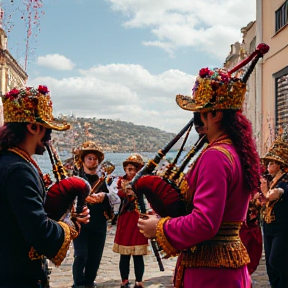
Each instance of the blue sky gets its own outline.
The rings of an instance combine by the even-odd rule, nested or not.
[[[171,132],[178,132],[192,116],[192,112],[185,111],[178,107],[175,101],[175,94],[191,95],[191,89],[195,80],[195,76],[202,67],[218,67],[222,65],[230,51],[230,45],[241,40],[241,29],[256,18],[256,4],[254,0],[116,0],[37,0],[44,5],[38,9],[39,16],[32,27],[32,34],[29,38],[29,48],[26,53],[27,27],[27,14],[24,3],[38,1],[34,0],[6,0],[0,1],[5,13],[3,25],[8,37],[8,50],[24,68],[26,55],[28,56],[26,70],[29,77],[27,86],[47,85],[51,93],[55,114],[74,114],[80,117],[90,117],[116,119],[154,127]]]

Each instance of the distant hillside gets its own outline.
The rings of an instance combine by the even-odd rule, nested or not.
[[[78,118],[65,116],[61,116],[73,127],[69,130],[64,132],[56,132],[52,134],[58,149],[71,151],[73,147],[77,147],[86,140],[90,140],[94,141],[102,146],[105,152],[155,152],[162,148],[175,137],[175,134],[163,131],[159,129],[140,125],[136,125],[130,122],[126,122],[118,120],[87,118]]]

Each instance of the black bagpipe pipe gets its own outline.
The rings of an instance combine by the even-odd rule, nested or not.
[[[137,173],[130,183],[131,186],[137,197],[141,197],[144,195],[154,211],[162,217],[168,216],[175,217],[187,214],[186,205],[182,197],[181,192],[176,183],[181,173],[192,158],[203,146],[206,141],[205,135],[199,139],[186,156],[180,168],[175,172],[173,170],[180,155],[183,149],[194,122],[194,118],[192,118],[186,125],[164,148],[159,150],[157,154],[153,160],[149,160],[147,164]],[[156,167],[169,151],[187,130],[186,136],[176,157],[173,162],[168,168],[164,176],[151,175]],[[164,267],[159,253],[160,247],[155,239],[149,239],[155,256],[157,260],[160,271],[164,271]],[[145,219],[145,215],[142,215],[141,218]]]
[[[48,217],[56,221],[58,221],[68,213],[73,212],[72,209],[77,199],[75,211],[77,215],[82,212],[83,208],[86,204],[85,199],[89,194],[91,190],[90,184],[84,179],[77,176],[68,176],[68,175],[60,159],[56,150],[51,143],[46,143],[45,146],[49,155],[50,160],[52,165],[53,172],[56,182],[49,187],[48,188],[44,205],[45,212],[46,212]]]
[[[199,151],[206,141],[205,136],[198,140],[186,156],[186,158],[181,166],[178,170],[174,171],[176,161],[168,168],[163,178],[162,177],[151,175],[153,171],[160,161],[188,129],[187,135],[190,131],[192,126],[193,126],[194,118],[192,118],[181,131],[177,134],[175,138],[162,149],[160,149],[153,160],[149,160],[147,164],[139,171],[130,183],[136,195],[144,194],[155,212],[162,217],[168,216],[175,217],[184,215],[189,212],[186,211],[179,187],[183,170],[195,154]],[[252,54],[229,71],[227,71],[230,75],[244,66],[253,60],[242,78],[242,82],[246,83],[257,62],[263,55],[269,51],[269,46],[264,43],[260,43]],[[180,156],[181,149],[178,154]]]
[[[193,127],[194,117],[176,136],[176,137],[161,150],[160,149],[153,160],[149,160],[146,166],[141,169],[132,180],[130,184],[135,193],[138,197],[144,194],[147,200],[153,209],[159,216],[164,217],[168,216],[173,217],[177,217],[187,215],[191,211],[187,211],[187,207],[180,189],[182,179],[184,175],[183,171],[192,158],[203,146],[206,141],[206,137],[204,136],[198,140],[187,155],[180,168],[176,169],[175,164],[178,161],[174,161],[173,165],[168,166],[167,170],[163,177],[151,175],[155,168],[166,154],[187,130],[190,132],[192,125]],[[241,82],[246,83],[257,62],[263,55],[269,51],[269,46],[264,43],[260,43],[257,47],[255,51],[231,70],[227,71],[230,75],[244,66],[253,60],[243,77]],[[158,262],[161,271],[163,271],[159,261],[161,261],[157,247],[152,243],[152,247]],[[176,158],[177,158],[181,151],[180,150]],[[182,149],[184,145],[180,148]]]
[[[180,191],[179,187],[180,177],[183,177],[183,171],[192,158],[203,146],[206,142],[206,138],[204,134],[193,146],[187,154],[180,167],[176,168],[176,163],[182,151],[190,131],[193,125],[194,118],[192,118],[186,125],[163,149],[159,150],[157,154],[153,160],[149,160],[147,164],[137,173],[130,183],[131,186],[137,197],[144,195],[154,211],[161,217],[167,217],[165,216],[176,217],[187,214],[186,205]],[[166,154],[175,144],[186,131],[188,131],[180,149],[173,163],[168,166],[164,176],[151,175],[154,170],[161,160]]]

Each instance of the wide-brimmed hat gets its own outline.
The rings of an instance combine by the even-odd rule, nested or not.
[[[210,70],[209,68],[204,68],[200,70],[193,88],[193,97],[189,96],[181,95],[176,95],[176,101],[179,106],[183,109],[193,111],[202,111],[230,109],[241,109],[244,101],[246,89],[246,84],[241,81],[241,79],[235,77],[231,77],[228,72],[228,71],[223,68],[215,68]]]
[[[35,123],[54,130],[63,131],[69,129],[70,125],[63,121],[58,120],[53,117],[52,112],[52,102],[50,97],[48,87],[40,85],[37,89],[32,87],[26,87],[19,89],[14,88],[3,96],[2,97],[4,122],[22,122]]]
[[[93,153],[91,154],[95,154],[98,159],[99,165],[104,159],[104,155],[103,148],[99,145],[94,142],[89,140],[83,143],[79,150],[79,158],[83,161],[84,161],[84,157],[88,154]]]
[[[280,129],[278,135],[266,153],[263,157],[261,157],[262,163],[263,161],[266,166],[269,161],[275,161],[282,165],[286,167],[288,167],[288,124],[284,129]]]
[[[257,49],[246,59],[245,59],[232,69],[228,70],[224,68],[216,68],[210,69],[207,67],[200,70],[192,90],[192,96],[178,95],[176,97],[176,102],[182,109],[192,111],[200,111],[202,112],[214,110],[224,110],[228,109],[237,110],[241,110],[244,102],[246,90],[246,83],[249,77],[259,58],[269,51],[269,46],[263,43],[258,45]],[[231,75],[244,66],[253,59],[255,58],[243,77],[241,78]]]
[[[139,170],[144,166],[144,162],[143,158],[140,154],[136,153],[134,153],[130,155],[123,163],[123,168],[125,168],[128,164],[132,164],[133,165]]]

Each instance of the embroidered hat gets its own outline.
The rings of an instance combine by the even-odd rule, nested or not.
[[[237,66],[230,70],[226,70],[225,68],[218,68],[210,69],[206,67],[200,70],[192,90],[192,96],[176,95],[176,103],[184,110],[197,111],[205,112],[205,111],[230,109],[237,110],[241,109],[245,98],[246,88],[246,83],[259,58],[269,51],[269,46],[263,43],[258,45],[257,49],[247,58],[240,62]],[[246,73],[242,79],[231,75],[236,71],[251,61],[255,57]]]
[[[48,87],[40,85],[37,89],[32,87],[26,87],[19,89],[14,88],[9,92],[2,96],[4,122],[22,122],[35,123],[54,130],[63,131],[69,129],[70,125],[62,121],[55,119],[52,114],[52,102],[50,97]]]
[[[80,148],[79,153],[79,158],[83,161],[84,161],[84,157],[88,154],[92,153],[96,155],[98,159],[99,165],[104,159],[104,155],[103,148],[99,145],[98,145],[94,142],[89,140],[89,141],[84,142]]]
[[[280,129],[279,133],[266,154],[262,157],[261,158],[262,161],[267,164],[267,162],[271,161],[276,161],[286,167],[288,167],[288,127],[287,125],[284,129]]]
[[[140,170],[144,165],[144,161],[143,158],[140,154],[136,153],[134,153],[130,155],[123,163],[123,168],[124,168],[129,164],[135,165],[134,166],[138,169],[136,170]]]

